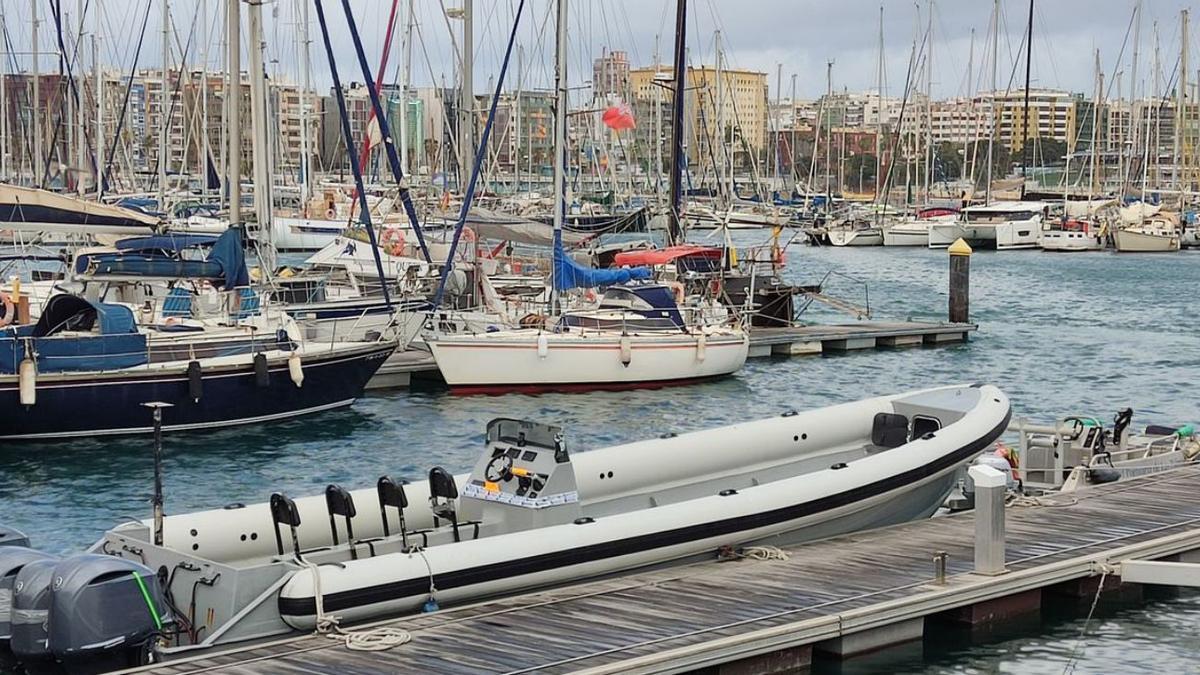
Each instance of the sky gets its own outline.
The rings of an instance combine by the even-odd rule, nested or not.
[[[969,78],[974,89],[991,88],[990,39],[991,0],[938,0],[932,3],[932,40],[924,39],[931,3],[927,0],[688,0],[689,63],[697,65],[714,61],[714,32],[720,30],[727,62],[734,67],[767,72],[771,98],[777,97],[778,64],[782,64],[782,96],[790,96],[794,74],[797,98],[815,98],[826,89],[826,63],[832,61],[834,90],[874,91],[879,69],[880,7],[883,11],[884,93],[902,95],[914,39],[922,41],[921,55],[932,59],[932,87],[935,98],[965,95]],[[1118,72],[1126,96],[1134,74],[1134,36],[1140,37],[1136,68],[1139,94],[1167,88],[1176,67],[1181,38],[1178,0],[1141,0],[1142,20],[1132,20],[1138,0],[1038,0],[1035,10],[1031,85],[1093,94],[1095,52],[1099,49],[1107,97],[1115,97]],[[669,62],[674,30],[675,0],[568,0],[568,75],[572,87],[586,86],[591,77],[591,62],[605,50],[626,50],[634,67],[653,63],[656,47],[662,62]],[[149,9],[139,66],[156,67],[161,61],[161,0],[61,0],[67,24],[77,25],[81,7],[85,8],[83,68],[91,68],[90,35],[99,35],[100,61],[128,72]],[[457,8],[464,0],[412,0],[415,20],[411,70],[413,85],[455,82],[458,20],[447,18],[442,7]],[[517,46],[506,80],[508,86],[548,87],[553,73],[554,0],[526,0],[517,30]],[[177,63],[182,52],[194,67],[206,60],[212,70],[222,68],[223,0],[169,0],[174,32],[171,61]],[[519,0],[475,0],[475,90],[482,94],[494,85]],[[301,0],[275,0],[263,8],[269,73],[280,79],[302,80]],[[1022,88],[1024,81],[1023,40],[1029,6],[1026,0],[1000,0],[998,88]],[[5,72],[32,68],[29,1],[3,0],[0,4],[13,53],[4,62]],[[352,6],[371,68],[378,69],[391,0],[352,0]],[[362,81],[340,1],[324,0],[331,41],[343,81]],[[311,81],[324,90],[332,83],[315,13],[309,4]],[[46,0],[39,0],[42,70],[58,68],[55,31]],[[384,81],[397,81],[403,59],[400,44],[404,30],[401,18]],[[1193,77],[1200,58],[1193,32],[1189,40]],[[1154,77],[1156,22],[1159,48],[1159,78]],[[401,14],[409,0],[400,0]]]

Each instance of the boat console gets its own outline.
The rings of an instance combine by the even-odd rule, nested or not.
[[[560,427],[520,420],[500,418],[491,421],[487,428],[487,447],[475,465],[463,489],[459,507],[464,518],[488,523],[502,533],[569,522],[579,517],[581,513],[574,469]]]

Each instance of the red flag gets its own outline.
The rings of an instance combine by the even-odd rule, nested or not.
[[[606,109],[602,116],[603,123],[608,127],[616,131],[626,130],[635,128],[636,126],[632,111],[626,103]]]

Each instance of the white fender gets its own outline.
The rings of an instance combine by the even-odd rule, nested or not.
[[[701,332],[697,340],[697,346],[696,357],[698,361],[702,362],[706,359],[706,355],[707,337],[705,333]]]
[[[630,337],[624,333],[620,339],[619,347],[620,351],[620,359],[622,364],[627,367],[630,365],[632,358],[632,349]]]
[[[537,354],[539,358],[544,359],[548,356],[549,348],[549,344],[547,336],[543,333],[539,333],[537,340]]]
[[[297,351],[293,351],[288,359],[288,366],[291,379],[295,383],[298,388],[301,387],[304,379],[301,357]]]
[[[19,364],[19,396],[20,404],[24,406],[33,406],[36,402],[36,366],[34,361],[27,354]]]

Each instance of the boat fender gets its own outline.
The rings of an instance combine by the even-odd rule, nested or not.
[[[27,348],[26,355],[19,364],[19,396],[20,404],[27,407],[35,406],[36,400],[36,365],[34,360],[30,356]]]
[[[17,312],[16,307],[12,299],[7,293],[0,291],[0,302],[3,308],[3,313],[0,317],[0,327],[4,327],[13,323],[16,319]]]
[[[253,360],[255,383],[258,388],[265,388],[269,386],[269,374],[267,357],[264,353],[260,352],[254,355]]]
[[[630,337],[626,334],[623,333],[620,339],[620,359],[623,366],[627,367],[630,365],[632,358],[632,349]]]
[[[537,354],[540,359],[544,359],[548,356],[549,348],[548,337],[543,333],[539,333],[537,340]]]
[[[305,376],[304,377],[301,358],[298,352],[293,351],[288,359],[288,366],[291,379],[299,389],[301,387]]]
[[[1088,474],[1089,481],[1093,484],[1102,484],[1116,482],[1121,478],[1120,472],[1112,468],[1104,468],[1099,467],[1089,469]]]
[[[697,340],[697,346],[696,357],[698,361],[703,362],[706,357],[706,350],[707,340],[706,335],[702,331]]]
[[[188,396],[197,404],[202,396],[203,390],[202,372],[201,365],[198,360],[193,360],[188,363],[187,369],[188,389]]]

